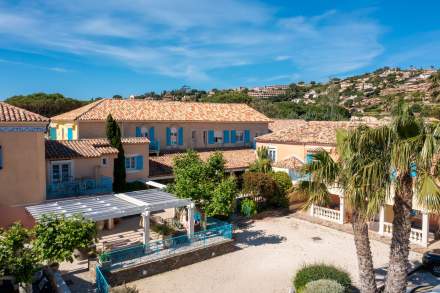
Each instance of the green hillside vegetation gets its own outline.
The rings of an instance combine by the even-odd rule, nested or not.
[[[56,93],[52,94],[40,93],[33,93],[35,94],[12,96],[4,101],[10,104],[37,113],[46,117],[50,117],[69,111],[87,104],[90,101],[81,101],[66,97],[61,94]]]

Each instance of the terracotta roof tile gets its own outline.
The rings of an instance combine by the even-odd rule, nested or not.
[[[273,167],[280,168],[291,169],[296,170],[300,169],[303,165],[303,162],[297,158],[293,156],[290,157],[285,159],[277,162],[273,163]]]
[[[49,119],[45,117],[40,115],[26,110],[15,106],[13,106],[4,102],[0,102],[0,122],[47,122],[50,120]]]
[[[371,123],[347,121],[310,121],[298,120],[292,121],[292,119],[287,128],[283,128],[271,133],[257,137],[257,142],[277,142],[282,143],[321,144],[327,144],[332,145],[336,144],[336,129],[351,129],[361,125],[368,125],[373,127],[381,125],[381,123]]]
[[[53,117],[52,121],[84,120],[101,121],[106,119],[109,113],[118,121],[198,121],[203,122],[207,121],[222,122],[270,122],[271,120],[262,114],[245,104],[198,103],[196,102],[184,102],[140,100],[128,100],[104,99],[66,113]]]
[[[225,150],[221,151],[226,161],[226,166],[224,167],[228,170],[238,169],[242,169],[247,168],[250,164],[254,162],[256,158],[255,151],[252,149],[235,149],[233,150]],[[159,156],[150,156],[149,160],[150,168],[150,177],[158,177],[163,176],[172,175],[173,162],[174,158],[184,153],[169,153],[167,154],[163,154]],[[201,159],[206,161],[215,151],[213,149],[208,151],[197,151]]]

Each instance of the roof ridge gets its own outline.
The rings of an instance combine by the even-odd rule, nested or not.
[[[56,120],[61,118],[62,120],[63,116],[70,114],[68,113],[71,113],[80,110],[81,108],[85,108],[85,110],[76,115],[75,116],[72,120],[76,120],[80,117],[96,107],[102,103],[103,101],[108,100],[107,98],[103,98],[92,102],[90,103],[75,109],[70,110],[70,111],[59,114],[55,116],[51,117],[51,120]]]
[[[96,103],[93,105],[85,111],[77,115],[74,119],[75,120],[76,120],[80,117],[96,107],[106,100],[109,100],[106,98],[98,100],[95,102],[91,102],[93,103],[91,104]]]

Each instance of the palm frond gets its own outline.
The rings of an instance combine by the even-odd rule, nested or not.
[[[419,172],[417,176],[417,182],[416,186],[417,188],[416,196],[416,200],[419,206],[427,210],[438,213],[440,212],[440,187],[436,179],[427,172]]]

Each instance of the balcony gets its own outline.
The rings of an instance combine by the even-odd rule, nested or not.
[[[66,182],[47,184],[46,197],[48,200],[53,199],[59,199],[69,197],[84,195],[103,194],[108,193],[112,193],[112,178],[108,177],[102,177],[99,179],[90,178],[76,179],[72,179]]]

